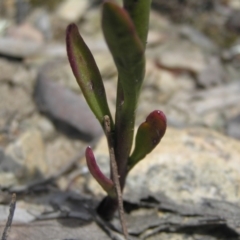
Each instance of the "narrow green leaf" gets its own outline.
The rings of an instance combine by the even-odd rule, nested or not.
[[[148,30],[149,22],[149,18],[151,3],[153,1],[149,0],[124,0],[124,8],[126,9],[130,16],[134,24],[139,37],[140,38],[142,42],[144,47],[145,47],[147,39]]]
[[[146,119],[146,121],[141,124],[138,129],[136,136],[135,148],[132,154],[129,159],[128,164],[129,170],[138,162],[141,160],[156,147],[164,135],[166,130],[167,125],[167,121],[165,116],[163,112],[158,110],[156,110],[151,113],[150,113]]]
[[[106,1],[103,5],[102,27],[105,38],[113,57],[118,70],[119,76],[119,80],[122,86],[124,93],[124,101],[129,100],[134,100],[134,104],[138,98],[140,87],[141,87],[145,72],[145,65],[144,48],[132,21],[126,10],[125,10],[111,1]]]
[[[66,36],[66,41],[68,58],[73,72],[76,79],[89,106],[103,127],[103,117],[106,115],[110,116],[112,126],[113,128],[113,123],[107,102],[106,95],[104,87],[100,73],[95,61],[89,49],[79,33],[77,26],[74,24],[70,24],[67,29]]]
[[[126,10],[120,7],[111,1],[106,1],[103,5],[102,24],[103,32],[108,46],[111,52],[118,70],[118,82],[117,97],[115,123],[115,151],[119,174],[121,187],[123,188],[127,171],[127,161],[132,147],[135,118],[135,112],[137,105],[139,94],[145,74],[145,64],[144,47],[135,28],[134,24]]]

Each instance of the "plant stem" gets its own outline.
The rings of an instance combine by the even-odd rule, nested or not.
[[[105,115],[107,116],[104,116],[104,128],[108,143],[109,152],[110,158],[110,162],[112,177],[114,184],[117,198],[118,206],[120,220],[122,227],[123,234],[127,240],[128,237],[128,234],[125,220],[124,215],[123,201],[122,197],[122,193],[119,181],[118,169],[115,156],[114,149],[114,143],[112,135],[111,126],[111,122],[109,116]]]

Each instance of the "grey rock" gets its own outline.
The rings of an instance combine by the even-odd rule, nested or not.
[[[63,135],[60,135],[54,139],[49,142],[46,147],[46,159],[48,166],[49,174],[57,174],[55,173],[62,169],[62,167],[67,165],[79,152],[83,151],[83,147],[87,146],[82,142],[78,140],[73,140],[69,141],[69,140],[70,139]],[[63,178],[58,181],[58,186],[62,189],[68,185],[69,181]]]
[[[227,125],[226,128],[227,135],[228,135],[235,138],[240,140],[240,115],[238,115],[228,120],[226,124]]]
[[[38,116],[36,120],[35,119],[35,123],[45,139],[49,139],[54,135],[55,131],[55,129],[51,121],[46,118],[43,116]]]
[[[10,240],[27,239],[29,235],[31,239],[68,239],[74,240],[78,239],[91,240],[110,240],[111,238],[99,227],[97,223],[93,222],[87,224],[80,219],[76,219],[69,217],[60,220],[55,218],[52,220],[38,221],[32,222],[28,224],[13,224],[11,227],[11,231],[8,238]],[[3,232],[5,222],[1,222],[0,230]]]
[[[191,42],[184,40],[175,39],[166,43],[162,46],[156,52],[156,57],[159,65],[163,68],[165,68],[179,71],[179,70],[192,72],[193,74],[197,74],[202,71],[205,67],[206,66],[205,57],[203,53],[200,48],[196,45],[191,43]]]
[[[46,40],[48,40],[52,39],[53,35],[53,33],[51,21],[51,17],[49,13],[44,9],[35,9],[37,10],[33,10],[33,11],[29,17],[28,17],[26,21],[31,23],[40,31],[41,31],[44,36]]]
[[[0,78],[0,82],[4,81],[8,81],[12,79],[13,77],[13,75],[17,68],[16,64],[14,64],[9,61],[2,59],[0,59],[0,73],[1,71]]]
[[[61,3],[56,12],[56,15],[62,19],[70,23],[70,22],[74,22],[78,20],[82,17],[86,10],[89,5],[89,1],[87,0],[76,1],[74,0],[66,0]]]
[[[19,58],[25,58],[33,55],[38,53],[41,49],[42,45],[41,43],[35,41],[16,39],[12,37],[0,37],[0,54],[7,56]]]
[[[217,51],[217,47],[209,38],[199,31],[188,25],[185,25],[181,26],[179,31],[182,36],[186,37],[195,44],[197,45],[206,51],[215,52]]]
[[[207,62],[207,64],[203,70],[199,73],[197,77],[197,81],[200,86],[208,88],[209,87],[215,85],[219,85],[224,82],[225,78],[226,80],[226,76],[224,73],[223,66],[220,61],[219,58],[215,57],[210,57]]]
[[[207,126],[221,131],[222,133],[225,129],[225,124],[226,118],[230,118],[238,111],[239,113],[239,108],[240,94],[239,96],[240,88],[240,84],[238,81],[203,90],[188,92],[183,92],[179,91],[174,94],[165,107],[166,111],[165,111],[169,119],[174,122],[180,122],[185,126],[189,125],[194,126]]]
[[[34,79],[34,72],[30,70],[29,71],[26,67],[19,63],[15,63],[4,59],[0,59],[0,71],[1,73],[0,78],[0,82],[9,83],[14,85],[15,86],[20,86],[27,90],[29,90],[29,92],[32,92]]]
[[[19,23],[23,22],[30,9],[30,5],[29,2],[25,2],[24,0],[24,2],[20,0],[16,0],[15,2],[16,6],[16,17],[17,23]]]
[[[11,124],[14,122],[18,125],[21,120],[33,112],[34,108],[34,104],[31,97],[23,88],[14,86],[12,87],[6,84],[2,84],[0,90],[0,127],[3,131],[10,131],[11,133]]]
[[[6,154],[12,158],[15,162],[22,166],[21,167],[15,177],[20,181],[25,182],[31,179],[40,178],[43,176],[47,175],[47,163],[45,157],[45,148],[41,133],[35,129],[31,129],[21,135],[15,142],[9,144],[6,149]]]
[[[232,12],[230,16],[229,14],[229,17],[226,23],[227,28],[229,28],[229,29],[238,33],[240,33],[240,10],[236,10]]]
[[[206,113],[208,112],[227,108],[231,106],[236,105],[239,103],[240,99],[240,82],[236,81],[228,84],[221,85],[217,87],[204,91],[200,91],[196,93],[192,94],[192,95],[189,100],[190,100],[192,106],[192,110],[199,114]]]
[[[20,207],[17,207],[14,213],[14,222],[29,223],[36,219],[36,217],[30,214],[27,209],[24,209]],[[0,205],[0,221],[7,221],[9,213],[9,206],[6,206]]]
[[[35,99],[40,111],[44,112],[46,114],[51,118],[59,123],[60,123],[60,129],[70,131],[71,136],[74,132],[73,131],[75,128],[75,135],[77,132],[81,133],[83,138],[90,139],[99,136],[102,132],[101,126],[89,108],[83,97],[76,94],[53,81],[42,70],[39,74],[37,80],[34,93]],[[69,129],[69,125],[73,129]]]
[[[17,184],[18,180],[17,179],[19,172],[21,172],[23,169],[22,165],[16,162],[13,158],[8,155],[6,155],[3,149],[0,149],[0,177],[1,187],[8,187]]]

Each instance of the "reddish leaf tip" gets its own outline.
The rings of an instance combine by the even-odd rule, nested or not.
[[[166,130],[167,124],[167,119],[165,115],[162,111],[158,110],[154,110],[156,111],[151,112],[146,119],[146,123],[150,124],[152,127],[160,130],[162,134],[162,136],[164,135]]]
[[[88,168],[90,172],[95,179],[108,194],[111,195],[115,194],[114,188],[114,184],[112,180],[108,178],[103,174],[99,168],[99,167],[96,162],[95,157],[92,150],[90,146],[88,146],[85,151],[85,154]]]
[[[129,170],[139,161],[142,159],[149,153],[154,149],[161,140],[165,133],[167,125],[167,120],[165,115],[162,111],[158,110],[155,110],[148,115],[145,122],[143,122],[139,127],[136,136],[136,141],[135,148],[129,160]]]
[[[161,111],[159,110],[154,110],[154,111],[150,113],[146,119],[147,122],[152,122],[150,121],[158,120],[163,121],[166,125],[167,121],[165,114]]]

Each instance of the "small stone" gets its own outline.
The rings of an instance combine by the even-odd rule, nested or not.
[[[172,41],[164,44],[157,52],[157,56],[156,57],[159,64],[160,65],[165,68],[176,70],[182,70],[189,71],[196,74],[203,70],[206,64],[205,62],[205,58],[200,48],[195,45],[190,43],[186,41],[182,41],[178,39],[179,40]]]
[[[37,178],[41,178],[47,174],[47,166],[45,158],[45,149],[41,133],[37,129],[32,129],[22,134],[15,142],[8,145],[6,149],[6,154],[12,158],[17,163],[22,166],[21,170],[18,174],[18,180],[25,181],[31,179]]]
[[[24,223],[29,223],[36,219],[36,217],[29,213],[28,210],[29,209],[20,208],[22,207],[17,207],[14,212],[14,218],[13,222]],[[7,221],[9,214],[9,206],[6,206],[0,205],[0,221]]]
[[[7,36],[16,39],[28,41],[32,41],[36,43],[42,44],[43,42],[43,37],[42,33],[35,28],[35,27],[28,23],[23,23],[23,24],[9,28],[7,32]]]
[[[40,51],[42,47],[42,43],[30,40],[17,39],[13,37],[9,37],[5,36],[6,37],[0,37],[0,54],[4,55],[5,56],[19,58],[24,58],[32,56],[40,52]]]
[[[38,128],[41,132],[43,136],[45,139],[49,139],[53,136],[55,132],[55,128],[51,121],[46,118],[47,117],[39,116],[37,120],[37,121],[36,125],[37,123]]]
[[[71,22],[75,22],[79,20],[82,17],[86,10],[89,5],[89,1],[87,0],[75,1],[77,0],[66,0],[62,2],[58,8],[56,13],[58,17],[70,23]]]
[[[31,97],[29,93],[28,95],[25,90],[23,88],[15,86],[12,87],[6,84],[2,85],[1,84],[0,93],[0,127],[1,129],[5,129],[10,125],[16,120],[18,125],[20,120],[31,113],[35,107]]]
[[[237,33],[240,33],[240,9],[238,9],[234,11],[230,14],[228,19],[226,23],[227,28]]]
[[[216,52],[217,50],[217,46],[205,35],[201,32],[194,28],[189,25],[184,25],[180,27],[180,34],[185,37],[187,37],[189,40],[203,49],[208,52]]]
[[[27,69],[23,65],[18,63],[14,63],[10,61],[2,59],[0,59],[0,73],[1,71],[0,79],[0,83],[1,81],[5,82],[20,86],[30,91],[32,91],[33,88],[34,76],[33,72]]]
[[[49,13],[44,9],[34,9],[30,14],[26,21],[30,23],[38,29],[42,34],[46,40],[48,40],[52,39],[53,34],[52,30],[51,17]]]
[[[207,64],[203,70],[199,73],[197,77],[197,81],[200,86],[208,88],[214,85],[219,85],[224,82],[224,81],[226,77],[224,73],[222,64],[221,64],[219,59],[215,57],[212,57],[208,59]]]
[[[229,0],[228,2],[230,3],[228,3],[230,7],[236,10],[238,10],[236,9],[240,10],[240,1],[238,0]]]
[[[225,128],[225,118],[221,112],[219,111],[213,111],[208,113],[203,116],[203,122],[205,126],[215,130],[220,131]]]
[[[232,118],[227,121],[227,135],[240,140],[240,114]]]
[[[9,61],[2,59],[0,59],[0,73],[1,71],[0,78],[0,82],[4,81],[8,81],[12,79],[13,75],[17,68],[16,64],[14,64]]]
[[[86,146],[83,143],[78,140],[71,141],[66,137],[62,135],[56,138],[47,144],[46,149],[46,159],[48,167],[49,173],[49,175],[54,174],[60,170],[63,166],[67,165],[71,160],[79,151],[83,151],[83,146]],[[76,143],[77,147],[74,146],[74,142]]]
[[[78,95],[55,82],[51,81],[51,77],[47,74],[47,70],[45,71],[41,70],[38,76],[37,82],[35,88],[35,94],[34,94],[36,102],[40,111],[44,113],[58,124],[60,129],[66,133],[68,132],[71,135],[78,135],[87,140],[92,139],[102,134],[103,131],[99,123],[85,101],[82,96]]]
[[[106,79],[106,78],[108,79],[117,75],[117,70],[111,55],[107,52],[99,52],[101,51],[94,53],[94,58],[100,71],[102,77]]]
[[[174,93],[178,88],[177,82],[178,82],[175,76],[169,71],[164,70],[157,68],[153,61],[148,60],[150,61],[147,61],[146,70],[146,81],[143,82],[143,89],[141,97],[142,100],[146,94],[151,97],[148,101],[149,102],[153,102],[157,100],[157,102],[162,102],[160,103],[167,102],[167,101]]]
[[[163,43],[165,39],[165,35],[160,33],[159,31],[149,30],[147,41],[147,45],[148,49],[150,47],[152,47],[162,43],[162,41]]]

